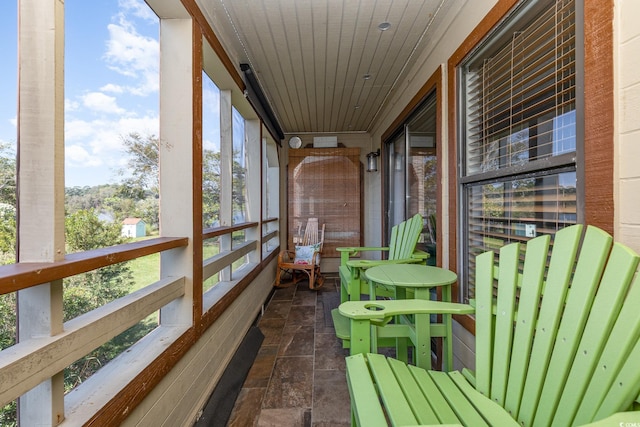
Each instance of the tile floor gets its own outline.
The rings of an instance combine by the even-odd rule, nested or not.
[[[258,325],[265,337],[261,347],[236,401],[228,423],[230,427],[266,426],[291,427],[337,427],[350,425],[349,397],[345,375],[345,357],[349,352],[341,348],[341,343],[335,336],[330,311],[339,304],[339,280],[335,277],[328,276],[322,289],[315,291],[309,289],[306,282],[286,288],[276,289]]]

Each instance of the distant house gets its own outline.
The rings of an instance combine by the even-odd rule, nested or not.
[[[144,237],[146,234],[145,222],[139,218],[125,218],[122,223],[122,228],[121,235],[124,237],[130,237],[134,238],[139,237]]]

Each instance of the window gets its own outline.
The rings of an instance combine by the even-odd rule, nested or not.
[[[459,115],[461,123],[462,165],[460,178],[464,223],[461,242],[464,265],[462,271],[465,301],[474,297],[474,261],[476,255],[487,250],[498,250],[501,246],[514,241],[525,241],[540,234],[549,234],[577,221],[579,196],[576,175],[576,152],[581,149],[578,132],[576,89],[576,14],[574,0],[524,2],[459,66],[462,100]]]
[[[246,207],[246,174],[247,174],[245,157],[246,145],[245,120],[234,106],[232,115],[233,119],[233,168],[232,173],[233,177],[232,192],[233,205],[232,209],[233,213],[232,222],[234,224],[245,222],[247,216]]]
[[[404,124],[400,131],[385,145],[387,164],[385,171],[386,222],[385,227],[387,232],[386,241],[390,238],[390,233],[393,226],[411,217],[417,213],[421,214],[424,220],[424,226],[418,242],[418,248],[429,252],[430,256],[428,263],[436,265],[436,222],[438,189],[437,184],[437,169],[438,163],[436,142],[437,114],[436,92],[434,90],[417,108]]]
[[[221,176],[220,168],[221,155],[220,145],[221,141],[220,132],[220,90],[204,70],[202,76],[202,183],[202,221],[203,229],[220,226]],[[206,260],[220,253],[220,238],[216,236],[203,241],[203,259]],[[217,272],[210,277],[205,278],[203,285],[203,291],[207,291],[219,282],[220,278]]]
[[[280,183],[280,172],[277,145],[269,135],[267,131],[263,128],[263,134],[268,136],[262,138],[262,149],[263,187],[262,191],[263,197],[263,231],[262,229],[263,237],[262,241],[263,245],[263,259],[268,257],[272,251],[279,247],[279,221],[278,221],[280,205],[280,191],[279,187]]]
[[[202,172],[203,176],[202,181],[203,215],[203,228],[215,227],[220,225],[220,90],[211,79],[206,72],[203,72],[202,89],[203,116],[202,125],[203,141],[202,146],[203,168]]]

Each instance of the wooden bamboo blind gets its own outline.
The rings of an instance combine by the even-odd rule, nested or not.
[[[325,224],[325,233],[322,255],[326,257],[339,257],[335,247],[352,246],[361,246],[362,237],[361,228],[361,169],[359,148],[324,148],[320,149],[308,148],[289,151],[288,182],[288,237],[289,247],[293,248],[293,239],[305,226],[309,218],[318,218],[320,225]]]

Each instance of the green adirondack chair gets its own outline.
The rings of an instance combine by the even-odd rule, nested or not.
[[[416,245],[423,227],[423,220],[421,214],[416,214],[411,218],[392,227],[389,247],[338,247],[337,251],[341,253],[341,264],[339,268],[341,283],[341,302],[352,300],[360,300],[362,294],[368,294],[368,285],[365,279],[364,272],[371,267],[388,263],[418,263],[425,264],[430,255],[423,251],[416,250]],[[373,260],[353,259],[366,251],[372,251],[387,252],[387,259],[381,260]]]
[[[634,279],[640,257],[624,245],[612,242],[611,236],[595,227],[588,227],[581,243],[583,225],[574,225],[556,233],[549,258],[550,236],[540,236],[527,243],[523,262],[521,244],[511,244],[499,249],[499,266],[494,266],[494,251],[486,252],[476,258],[476,298],[474,302],[476,321],[476,371],[448,372],[429,371],[377,354],[358,354],[347,357],[347,377],[351,399],[353,425],[368,426],[404,425],[527,426],[570,426],[574,425],[625,426],[640,425],[640,411],[637,404],[640,387],[640,279]],[[420,301],[422,310],[437,310],[437,301]]]

